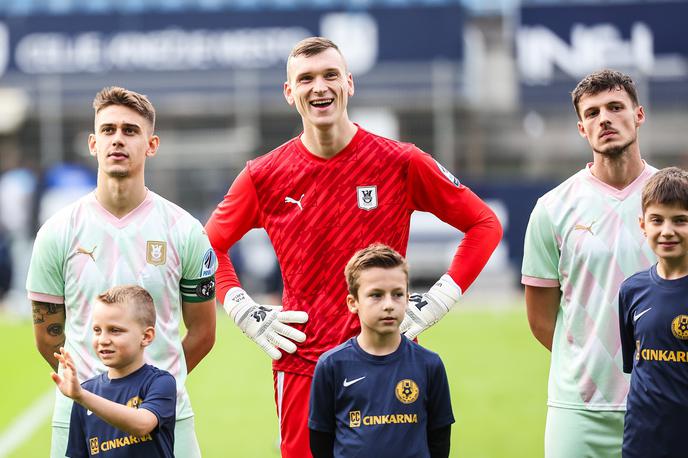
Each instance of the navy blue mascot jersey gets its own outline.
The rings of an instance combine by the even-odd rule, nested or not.
[[[172,374],[145,363],[141,368],[125,377],[118,379],[109,379],[105,372],[81,384],[84,389],[112,401],[134,408],[146,408],[158,417],[158,425],[150,434],[140,437],[131,435],[116,428],[75,402],[72,407],[67,455],[72,458],[93,456],[114,458],[121,457],[138,458],[173,457],[176,401],[176,382]]]
[[[688,277],[672,280],[666,280],[657,275],[656,265],[647,270],[640,272],[629,278],[622,284],[619,295],[620,324],[624,372],[632,373],[624,427],[623,458],[644,457],[687,457],[688,453],[682,440],[685,436],[688,423]]]
[[[314,375],[310,400],[309,429],[335,434],[334,457],[408,457],[429,458],[427,431],[447,426],[454,422],[447,378],[444,366],[439,356],[402,336],[400,347],[391,354],[383,356],[370,355],[361,349],[355,337],[325,353],[318,361]]]

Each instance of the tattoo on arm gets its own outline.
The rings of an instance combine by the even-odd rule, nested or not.
[[[59,336],[63,334],[63,325],[55,323],[48,326],[47,329],[48,334],[55,337]]]
[[[65,314],[65,308],[64,304],[56,304],[50,303],[34,302],[32,307],[33,311],[33,323],[36,324],[44,323],[49,314],[50,315]],[[49,333],[50,329],[51,325],[49,328]]]

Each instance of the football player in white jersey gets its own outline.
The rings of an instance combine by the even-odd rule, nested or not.
[[[642,160],[638,140],[638,130],[645,120],[644,108],[639,104],[634,83],[627,75],[611,70],[602,70],[586,76],[572,92],[572,101],[578,117],[578,131],[590,144],[594,158],[586,167],[540,198],[531,215],[526,234],[522,273],[529,324],[534,336],[552,353],[548,390],[548,410],[545,437],[545,458],[620,457],[628,378],[623,372],[618,324],[618,292],[621,282],[627,277],[650,266],[653,261],[652,253],[638,227],[640,212],[640,196],[643,184],[656,170]]]
[[[79,369],[79,380],[84,381],[105,370],[91,347],[91,308],[98,294],[115,285],[133,283],[146,288],[153,297],[158,318],[155,343],[145,350],[146,361],[171,373],[176,378],[178,387],[175,434],[175,456],[200,457],[200,450],[195,436],[192,411],[184,385],[186,376],[213,347],[215,336],[214,274],[216,267],[216,258],[201,224],[184,210],[147,189],[144,182],[145,159],[156,155],[160,140],[154,133],[155,110],[146,96],[118,87],[109,87],[99,91],[94,100],[95,128],[88,140],[89,151],[98,161],[97,186],[95,190],[52,216],[43,226],[36,237],[27,282],[28,297],[32,300],[35,337],[38,350],[52,368],[58,371],[58,364],[53,354],[62,345],[71,353]],[[51,457],[65,457],[71,402],[56,392],[51,451]],[[182,319],[187,331],[183,337],[179,331]]]

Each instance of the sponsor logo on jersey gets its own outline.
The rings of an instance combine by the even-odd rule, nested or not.
[[[107,452],[115,449],[153,440],[151,434],[147,434],[143,436],[138,436],[130,435],[113,439],[111,440],[106,440],[100,443],[99,451]],[[98,438],[92,438],[91,441],[91,454],[96,454],[98,451],[94,453],[93,446],[93,440],[95,439],[97,445]]]
[[[348,387],[366,378],[366,376],[363,376],[352,380],[348,380],[345,378],[344,382],[343,380],[343,385],[344,387]]]
[[[405,379],[398,382],[395,389],[395,393],[398,400],[405,404],[410,404],[414,402],[418,399],[419,391],[418,385],[414,381],[410,379]]]
[[[646,309],[639,313],[635,313],[634,311],[633,318],[632,316],[634,323],[653,308],[651,307],[647,309]]]
[[[439,169],[449,181],[457,187],[460,187],[461,183],[460,182],[450,171],[443,166],[436,160],[435,161]]]
[[[142,397],[136,396],[128,400],[126,404],[127,407],[138,409],[141,404],[143,401]]]
[[[201,270],[200,277],[207,277],[211,275],[215,272],[216,268],[217,259],[214,250],[211,248],[209,248],[204,255]]]
[[[638,350],[636,360],[654,361],[661,362],[673,362],[688,363],[688,352],[682,351],[659,349],[651,349],[646,348]]]
[[[594,221],[590,223],[590,225],[579,224],[575,224],[573,229],[576,230],[585,231],[583,232],[588,232],[592,235],[594,235],[593,231],[592,230],[592,225],[596,222]]]
[[[97,246],[94,245],[94,246],[90,251],[82,247],[77,247],[76,249],[76,253],[79,254],[83,254],[88,256],[93,260],[91,261],[95,262],[94,256],[94,252]]]
[[[146,256],[146,260],[149,264],[156,265],[163,265],[166,261],[166,241],[147,241]]]
[[[357,189],[357,197],[358,207],[364,210],[369,211],[377,208],[378,204],[377,186],[358,186]]]
[[[100,449],[99,448],[99,440],[97,437],[93,437],[89,439],[89,443],[90,447],[91,455],[94,455],[99,454]]]
[[[362,416],[360,411],[349,411],[349,424],[350,428],[357,428],[362,426],[388,425],[399,424],[414,424],[418,423],[418,416],[416,413],[410,414],[403,414],[397,413],[377,415],[370,415]]]
[[[678,315],[672,322],[671,329],[674,336],[679,339],[684,340],[688,340],[688,315]]]
[[[350,426],[351,428],[360,427],[361,423],[361,412],[359,411],[350,411],[349,414]]]
[[[298,206],[300,210],[303,210],[302,201],[304,197],[305,194],[302,194],[300,198],[297,200],[291,197],[285,197],[284,203],[290,203],[294,204]]]
[[[216,284],[214,278],[210,278],[205,280],[198,284],[196,288],[196,293],[198,297],[205,298],[212,298],[215,293]]]

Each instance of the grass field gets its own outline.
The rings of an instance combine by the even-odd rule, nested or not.
[[[474,307],[457,310],[444,318],[440,324],[422,335],[421,343],[441,355],[448,372],[456,421],[452,431],[452,457],[473,458],[542,457],[542,439],[546,409],[548,354],[530,335],[523,306],[484,310]],[[270,458],[279,456],[276,446],[277,430],[273,398],[271,366],[267,357],[235,328],[223,313],[218,315],[218,337],[213,351],[189,377],[188,384],[196,416],[196,429],[204,457]],[[9,424],[36,399],[51,389],[50,370],[34,348],[31,323],[1,321],[0,326],[0,364],[5,370],[0,386],[2,405],[0,412],[0,436],[4,433]],[[0,455],[18,458],[48,457],[50,437],[49,418],[35,418],[41,425],[34,434],[10,455]]]

